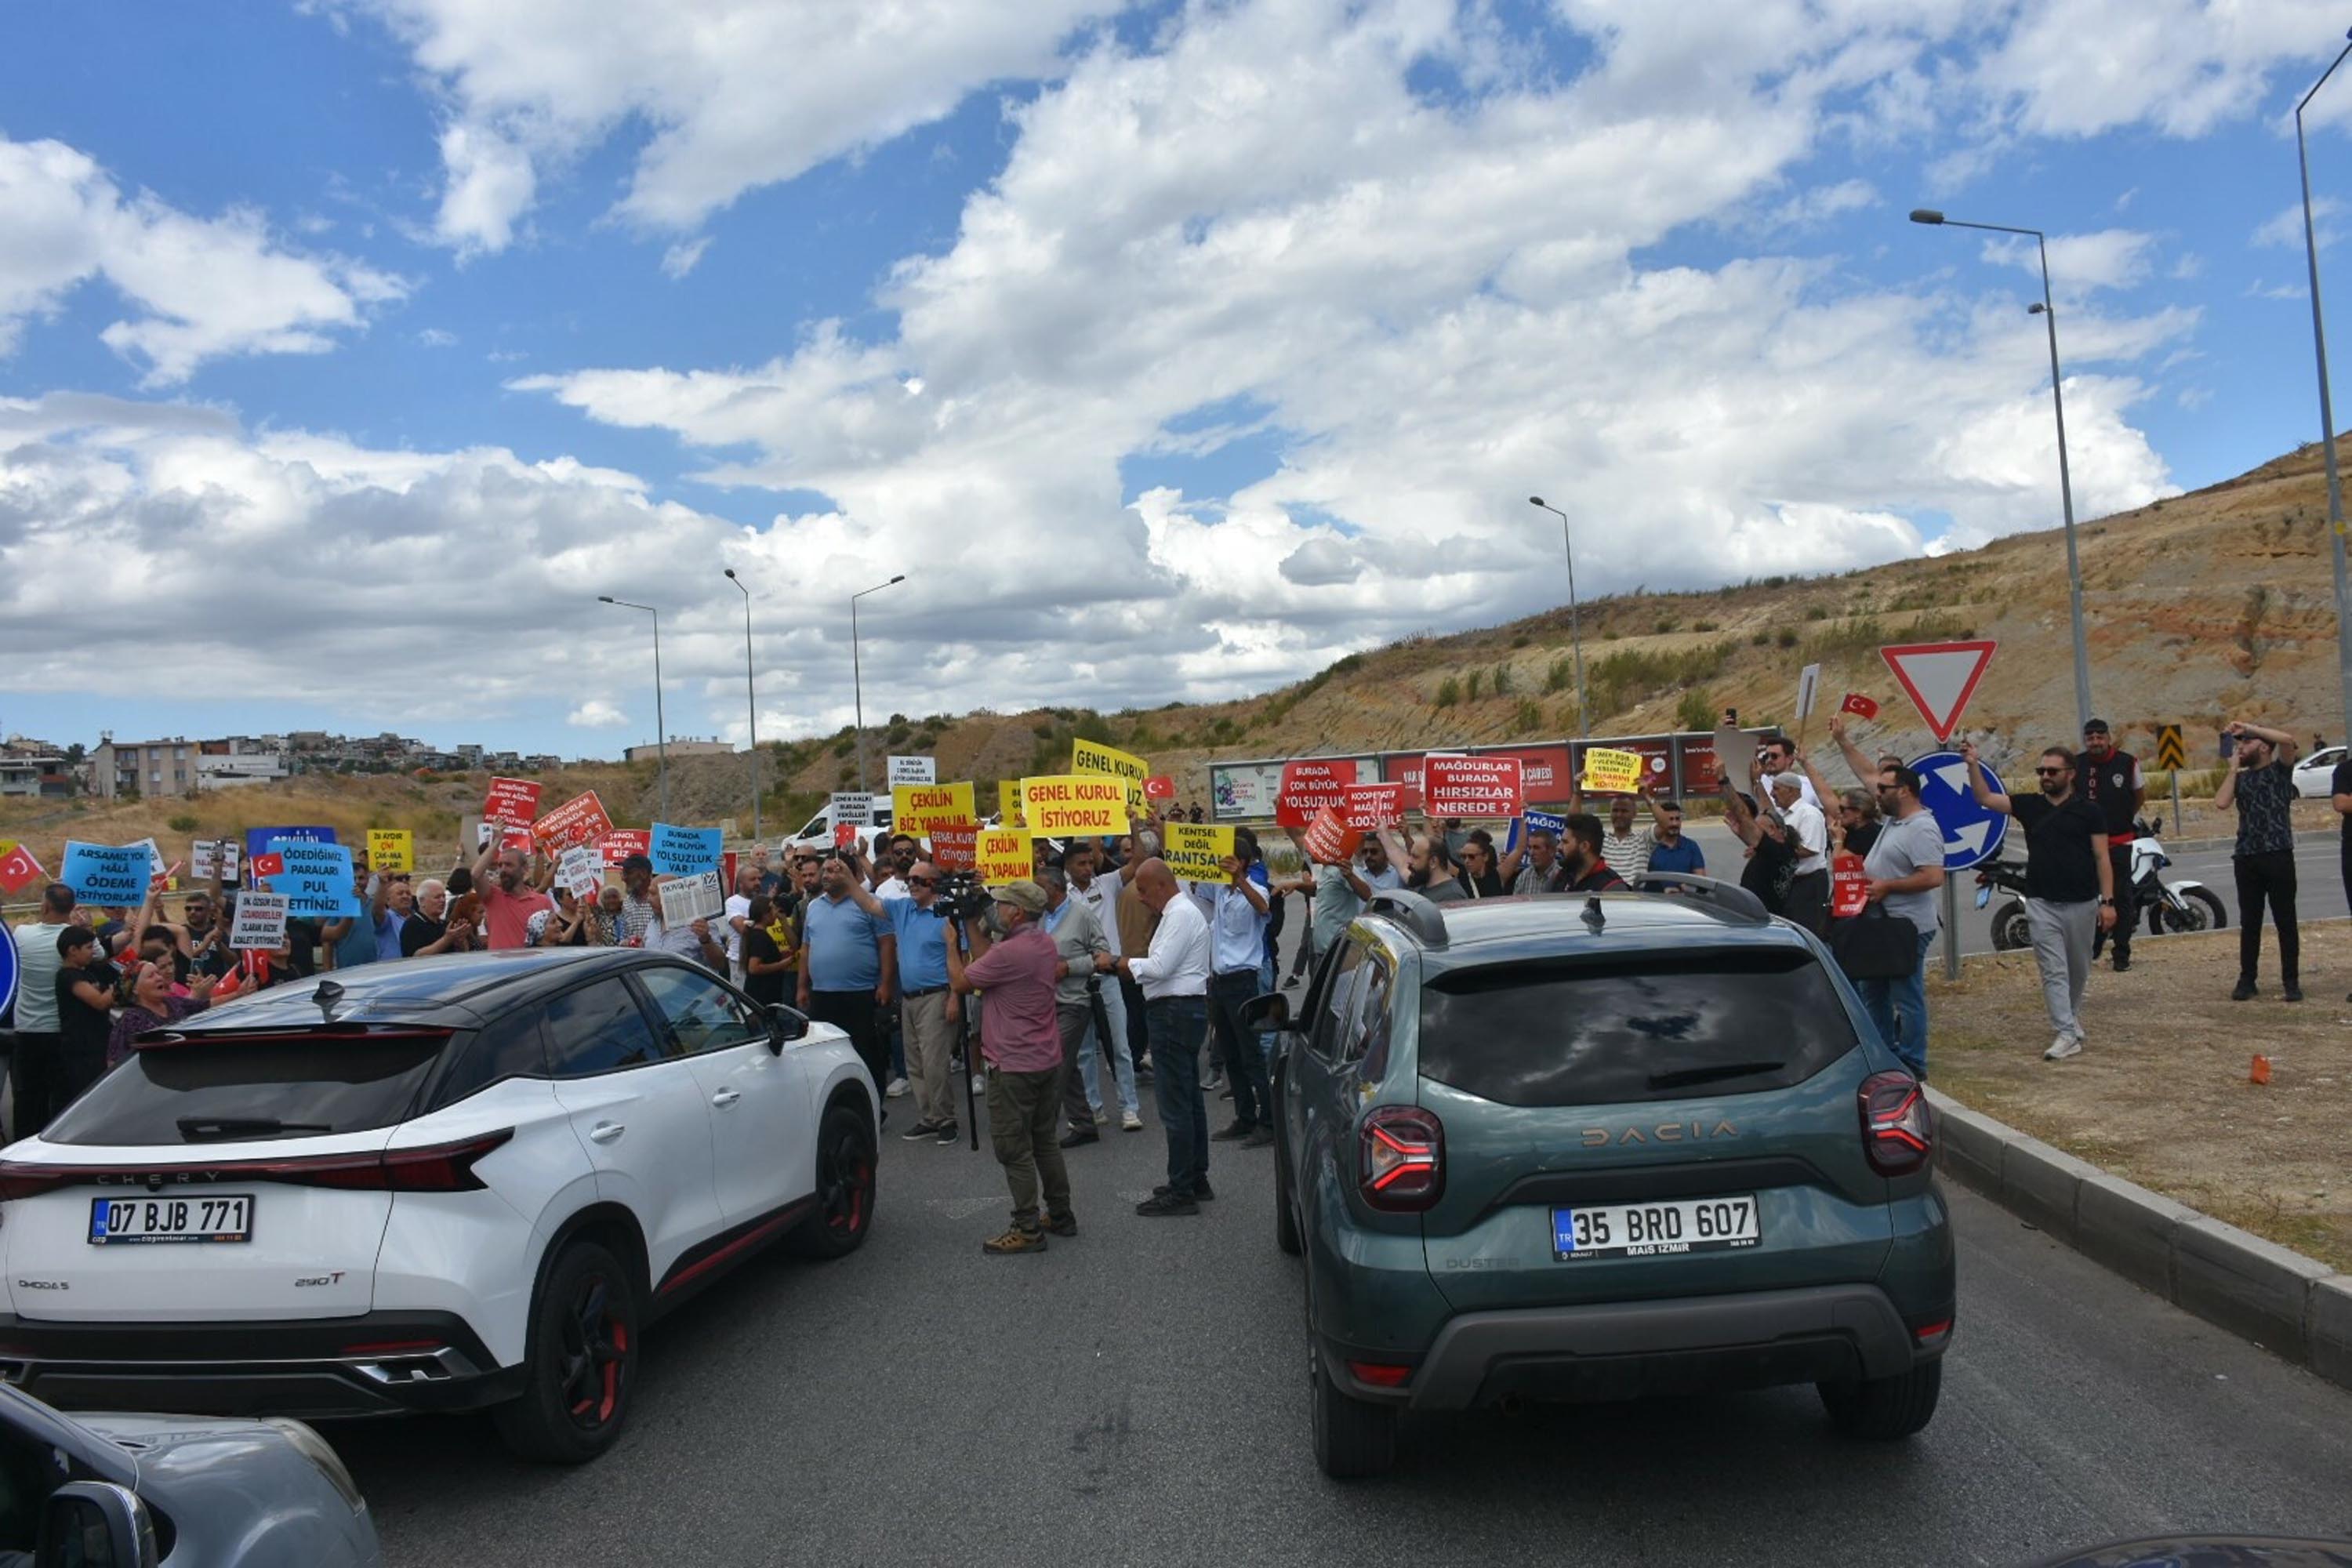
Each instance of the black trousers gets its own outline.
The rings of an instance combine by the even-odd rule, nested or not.
[[[2299,939],[2295,912],[2296,872],[2293,851],[2280,851],[2235,858],[2232,862],[2241,917],[2241,982],[2251,985],[2256,978],[2262,936],[2262,921],[2265,904],[2278,928],[2281,975],[2284,984],[2296,984],[2299,977]]]
[[[62,1096],[65,1076],[62,1036],[56,1032],[19,1033],[10,1066],[13,1113],[11,1120],[14,1140],[39,1135],[67,1100]]]
[[[2116,963],[2128,963],[2131,942],[2140,911],[2131,879],[2131,845],[2127,844],[2109,844],[2108,853],[2117,911],[2114,931],[2095,931],[2092,952],[2094,960],[2111,939]]]
[[[872,989],[851,991],[812,991],[810,1016],[815,1019],[842,1028],[874,1080],[877,1106],[881,1102],[887,1087],[889,1066],[887,1045],[877,1025],[876,1005]]]
[[[1122,975],[1118,978],[1124,1006],[1131,1060],[1139,1065],[1144,1063],[1150,1049],[1148,1021],[1146,1017],[1146,1001],[1139,984]]]
[[[1782,912],[1787,919],[1819,936],[1826,936],[1830,909],[1831,878],[1825,869],[1793,877],[1789,885]]]

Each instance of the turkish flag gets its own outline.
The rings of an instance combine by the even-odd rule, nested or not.
[[[284,870],[284,862],[281,855],[270,853],[250,856],[248,863],[251,873],[257,881],[282,874]]]
[[[1152,775],[1145,779],[1143,786],[1146,798],[1151,800],[1174,800],[1176,792],[1172,775]]]
[[[46,873],[28,847],[21,842],[13,845],[5,857],[0,857],[0,889],[13,894],[22,890]]]
[[[859,827],[855,824],[845,822],[835,824],[834,834],[836,848],[847,848],[858,844]]]
[[[1862,693],[1850,692],[1843,698],[1840,711],[1856,715],[1866,720],[1874,720],[1878,716],[1879,706],[1873,699]]]

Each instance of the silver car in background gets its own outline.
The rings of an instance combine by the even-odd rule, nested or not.
[[[370,1512],[344,1467],[323,1439],[299,1422],[111,1414],[68,1415],[11,1387],[0,1385],[0,1568],[378,1568],[383,1558]]]

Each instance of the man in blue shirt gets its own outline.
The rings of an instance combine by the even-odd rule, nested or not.
[[[884,1097],[888,1077],[887,1056],[877,1027],[876,1010],[889,1001],[897,941],[890,928],[853,899],[852,887],[863,883],[864,867],[837,856],[823,861],[819,893],[805,905],[796,999],[802,1012],[843,1029],[872,1077],[877,1102]]]
[[[1702,876],[1706,874],[1706,861],[1699,845],[1683,835],[1683,812],[1678,800],[1654,801],[1655,835],[1645,869],[1655,872],[1678,872]]]
[[[948,921],[936,907],[940,873],[932,861],[918,859],[906,873],[907,897],[884,899],[867,890],[863,875],[848,879],[848,894],[860,910],[891,932],[902,1030],[919,1118],[901,1141],[954,1144],[960,1134],[949,1060],[961,1031],[960,1002],[950,993],[945,952]]]
[[[1210,918],[1212,972],[1208,990],[1210,1019],[1223,1049],[1233,1089],[1234,1121],[1211,1138],[1257,1148],[1273,1142],[1273,1109],[1265,1058],[1257,1035],[1242,1027],[1241,1007],[1260,993],[1265,928],[1270,916],[1268,879],[1247,829],[1238,829],[1235,839],[1238,854],[1224,858],[1225,882],[1194,884],[1192,890]]]

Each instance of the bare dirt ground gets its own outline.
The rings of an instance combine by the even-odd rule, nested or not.
[[[2274,933],[2265,931],[2260,998],[2242,1005],[2228,1000],[2237,973],[2238,931],[2148,940],[2136,944],[2132,970],[2116,975],[2101,961],[2091,980],[2084,1013],[2088,1042],[2082,1056],[2056,1064],[2041,1059],[2052,1036],[2030,952],[1969,958],[1958,984],[1930,978],[1931,1066],[1936,1084],[1969,1106],[2127,1179],[2344,1270],[2352,1270],[2352,921],[2307,922],[2302,930],[2303,1004],[2280,1000]],[[2269,1057],[2273,1081],[2259,1087],[2249,1080],[2252,1057]]]

